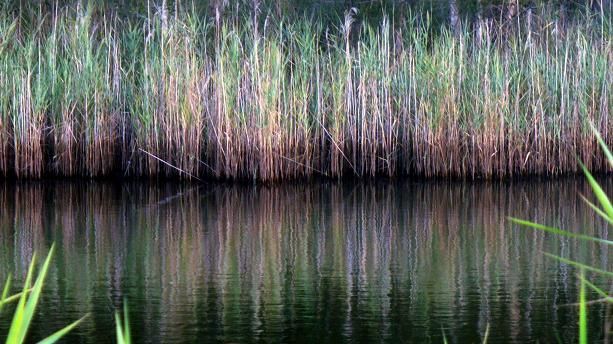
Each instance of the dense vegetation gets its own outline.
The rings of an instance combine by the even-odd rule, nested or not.
[[[341,2],[325,8],[320,2],[212,1],[196,6],[197,2],[143,1],[120,6],[111,2],[41,1],[37,7],[6,1],[0,13],[0,175],[24,177],[129,175],[134,176],[178,175],[273,180],[319,175],[330,176],[411,175],[453,177],[501,177],[529,174],[554,174],[577,171],[577,156],[593,171],[610,169],[597,150],[590,124],[594,125],[608,144],[612,144],[611,97],[611,26],[609,2],[486,2],[461,0],[429,4],[425,2]]]

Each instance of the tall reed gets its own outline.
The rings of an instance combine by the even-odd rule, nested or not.
[[[572,22],[563,21],[545,7],[530,17],[504,22],[481,20],[454,31],[447,29],[434,30],[429,21],[413,15],[397,23],[385,18],[380,22],[369,23],[357,20],[356,12],[348,12],[343,22],[332,28],[316,20],[276,21],[257,13],[238,20],[208,19],[188,10],[170,14],[165,8],[150,9],[143,19],[130,20],[78,3],[35,18],[31,24],[12,12],[0,13],[0,175],[21,177],[64,176],[195,176],[265,180],[293,179],[318,175],[331,177],[408,175],[475,178],[577,172],[577,155],[593,171],[611,170],[597,151],[588,123],[594,123],[608,144],[613,144],[612,123],[609,117],[612,55],[609,13],[588,14]]]
[[[546,256],[553,258],[579,269],[580,290],[579,299],[579,343],[584,344],[588,344],[588,332],[586,290],[588,287],[597,293],[601,298],[590,303],[613,303],[613,298],[610,293],[586,280],[585,275],[585,270],[608,277],[609,290],[611,286],[610,279],[613,278],[613,272],[601,269],[549,253],[544,252]],[[603,219],[610,224],[613,224],[613,206],[609,197],[592,175],[583,164],[580,164],[587,179],[591,187],[597,202],[593,203],[586,198],[582,196],[585,203]],[[613,245],[613,242],[606,237],[603,238],[584,234],[578,234],[561,229],[547,226],[532,222],[513,218],[509,218],[512,222],[546,232],[559,236],[565,236],[579,240],[597,242],[609,246]],[[606,158],[609,165],[613,166],[613,155],[597,131],[595,131],[595,135],[604,152]],[[605,343],[610,335],[610,328],[605,328]],[[607,319],[604,326],[608,326],[609,320]]]
[[[10,289],[10,276],[6,282],[0,297],[0,312],[5,304],[13,302],[18,302],[7,335],[6,344],[20,344],[25,342],[38,304],[40,300],[41,294],[50,263],[53,254],[54,246],[51,246],[49,253],[35,280],[33,275],[35,268],[35,256],[32,258],[22,292],[11,296],[7,296]],[[85,316],[51,335],[38,342],[46,344],[51,344],[60,340],[81,323],[88,315]]]

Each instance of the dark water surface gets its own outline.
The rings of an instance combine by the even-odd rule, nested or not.
[[[590,195],[589,186],[580,178],[554,181],[531,181],[507,183],[439,183],[385,182],[354,184],[322,184],[263,187],[179,184],[60,182],[0,182],[0,280],[4,281],[10,272],[15,277],[13,292],[17,292],[33,253],[45,255],[54,241],[57,249],[29,340],[38,340],[88,312],[91,316],[68,338],[70,342],[104,343],[114,341],[114,309],[128,298],[135,342],[183,343],[303,342],[307,343],[380,342],[443,343],[443,332],[450,343],[480,343],[489,327],[489,343],[577,342],[578,306],[568,305],[578,300],[577,270],[542,255],[546,251],[612,271],[608,247],[534,232],[508,223],[509,215],[609,238],[609,227],[584,205],[577,194]],[[589,306],[590,342],[603,341],[607,309],[602,304]],[[0,316],[0,341],[6,335],[11,307]],[[589,275],[602,288],[609,289],[612,282]],[[608,194],[613,192],[613,179],[601,179]]]

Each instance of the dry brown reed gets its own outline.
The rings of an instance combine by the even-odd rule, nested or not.
[[[577,172],[577,156],[594,172],[610,169],[598,151],[589,126],[592,122],[609,145],[613,145],[612,124],[609,113],[612,60],[609,17],[587,15],[576,22],[565,22],[545,10],[505,22],[480,21],[453,31],[444,28],[435,33],[428,23],[409,18],[400,23],[355,23],[355,12],[348,12],[338,30],[310,20],[274,23],[253,18],[210,22],[188,11],[172,16],[151,10],[144,21],[123,21],[111,15],[95,16],[90,6],[69,6],[40,18],[36,30],[13,30],[24,25],[19,18],[7,13],[0,14],[0,175],[21,177],[68,176],[190,176],[267,181],[322,176],[337,178],[349,175],[364,177],[414,175],[432,177],[490,178],[537,174],[551,175]]]

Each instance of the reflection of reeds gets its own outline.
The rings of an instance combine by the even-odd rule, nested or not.
[[[505,220],[509,214],[583,230],[607,227],[582,206],[575,191],[588,193],[589,187],[583,181],[470,184],[377,184],[296,186],[260,188],[218,186],[213,190],[181,185],[150,188],[145,185],[5,185],[0,191],[0,208],[5,216],[0,217],[0,244],[8,249],[0,251],[0,272],[21,270],[14,262],[27,261],[33,249],[27,245],[14,245],[14,238],[37,232],[38,252],[45,252],[44,242],[58,242],[57,267],[50,270],[53,277],[61,267],[61,277],[49,280],[49,297],[71,296],[74,303],[68,309],[76,314],[92,313],[95,326],[112,326],[111,319],[96,316],[98,308],[110,309],[109,300],[118,306],[126,295],[131,301],[131,321],[143,325],[143,335],[152,338],[224,338],[231,342],[249,338],[271,339],[298,333],[328,333],[330,340],[362,335],[388,337],[400,336],[420,342],[419,332],[439,337],[441,325],[449,338],[469,324],[483,334],[489,322],[491,335],[504,334],[518,338],[543,335],[533,322],[572,323],[571,315],[556,312],[554,304],[575,302],[576,284],[568,268],[541,256],[544,250],[606,268],[607,249],[597,244],[581,245],[575,241],[518,231]],[[551,269],[558,271],[557,278],[551,278]],[[53,203],[34,200],[56,199]],[[610,179],[603,186],[611,190]]]
[[[576,154],[593,170],[607,169],[603,159],[594,153],[596,145],[587,124],[592,121],[610,143],[611,139],[610,105],[611,50],[609,17],[586,16],[568,23],[545,11],[529,30],[482,21],[453,33],[445,29],[435,34],[427,22],[411,18],[392,24],[386,17],[379,23],[355,23],[350,12],[338,30],[304,19],[288,23],[260,23],[248,18],[211,23],[188,10],[169,17],[165,11],[149,11],[145,20],[121,20],[94,7],[74,5],[32,19],[33,24],[7,12],[0,16],[0,174],[39,177],[45,175],[171,175],[182,174],[228,178],[285,179],[317,175],[339,177],[348,174],[363,176],[412,174],[426,176],[498,177],[528,174],[554,174],[576,171]],[[178,167],[171,169],[156,158]]]

